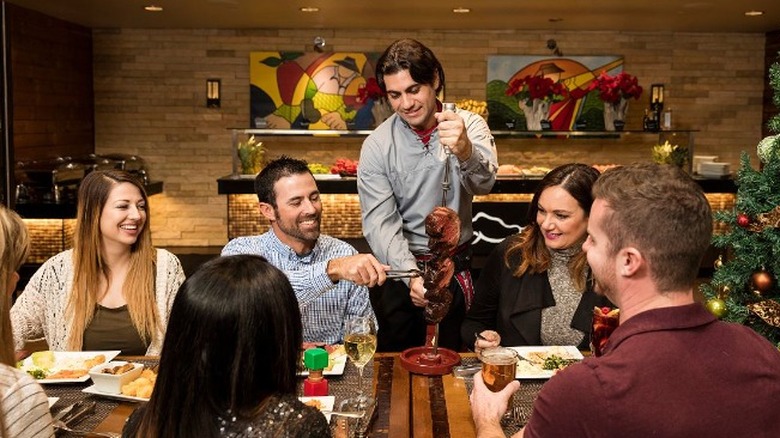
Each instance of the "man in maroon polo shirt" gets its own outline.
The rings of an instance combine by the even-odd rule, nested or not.
[[[692,286],[712,232],[712,218],[709,205],[698,185],[676,167],[640,164],[608,170],[596,181],[587,239],[583,246],[596,281],[596,289],[620,307],[620,326],[612,333],[601,357],[590,357],[558,373],[542,387],[527,426],[514,437],[645,437],[780,437],[780,418],[773,400],[780,400],[780,352],[764,338],[745,326],[719,321],[694,300]],[[470,403],[479,437],[504,437],[499,421],[511,394],[521,386],[515,381],[499,393],[490,393],[479,374],[475,378]]]

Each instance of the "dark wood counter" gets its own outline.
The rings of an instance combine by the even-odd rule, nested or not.
[[[14,206],[14,210],[23,218],[28,219],[71,219],[76,218],[77,210],[77,205],[74,203],[63,203],[59,204],[53,203],[18,203]],[[163,192],[163,181],[151,181],[145,188],[148,196],[156,195]]]
[[[540,178],[499,177],[490,194],[514,194],[533,193],[541,180]],[[226,176],[218,179],[218,193],[222,195],[233,194],[254,194],[254,176]],[[356,178],[348,177],[339,179],[318,180],[317,185],[322,194],[357,194]],[[693,177],[706,193],[736,193],[736,183],[731,177],[717,179]]]

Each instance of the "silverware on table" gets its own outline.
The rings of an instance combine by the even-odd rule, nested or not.
[[[81,430],[73,429],[65,424],[60,420],[55,420],[53,423],[55,430],[60,431],[67,432],[73,434],[82,436],[86,436],[110,438],[120,438],[122,434],[111,432],[101,432],[85,431]]]
[[[361,418],[366,415],[366,411],[338,411],[322,409],[321,412],[326,415],[328,414],[350,418]]]

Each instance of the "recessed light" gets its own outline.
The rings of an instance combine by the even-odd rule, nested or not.
[[[469,13],[472,11],[468,8],[460,7],[455,7],[457,8],[453,8],[452,12],[455,13]]]
[[[312,13],[315,12],[319,12],[319,8],[317,7],[301,7],[300,10],[302,12]]]
[[[155,5],[149,5],[144,7],[145,10],[151,12],[159,12],[163,11],[163,7]]]
[[[762,11],[752,10],[744,12],[744,15],[749,17],[760,16],[764,14],[764,12]]]

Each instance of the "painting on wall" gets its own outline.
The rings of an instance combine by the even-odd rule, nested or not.
[[[381,54],[375,53],[343,52],[314,53],[268,51],[250,53],[250,125],[254,128],[328,130],[345,130],[372,129],[382,114],[376,109],[381,105],[374,76],[376,61]]]
[[[559,101],[550,103],[549,120],[552,130],[587,130],[600,131],[604,130],[604,104],[598,97],[598,90],[587,91],[591,81],[603,71],[612,76],[623,71],[623,58],[619,56],[599,56],[553,57],[514,55],[488,57],[487,80],[487,99],[489,116],[488,123],[492,130],[526,130],[526,121],[519,97],[505,94],[510,83],[517,79],[539,76],[550,78],[553,82],[562,84],[568,92],[566,97]]]

